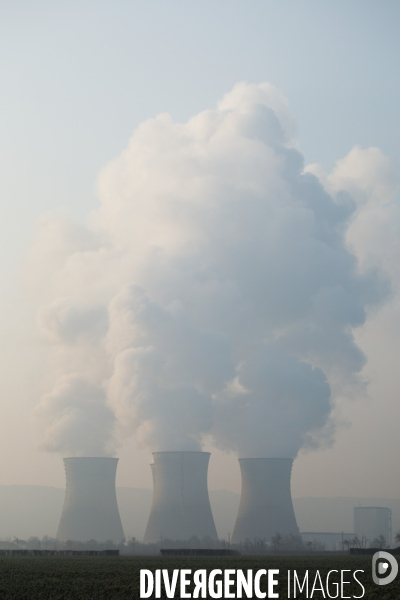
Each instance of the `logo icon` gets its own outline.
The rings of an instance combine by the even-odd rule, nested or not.
[[[380,585],[386,585],[392,582],[396,577],[398,573],[398,564],[396,558],[389,553],[384,551],[380,551],[373,554],[372,569],[372,577],[375,584]]]

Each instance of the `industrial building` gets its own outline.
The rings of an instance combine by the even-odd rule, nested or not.
[[[240,504],[237,518],[232,537],[232,543],[237,544],[246,540],[264,539],[269,540],[277,533],[282,535],[299,534],[299,532],[293,507],[290,488],[290,480],[293,460],[289,458],[244,458],[239,460],[241,472],[242,486]]]
[[[366,547],[375,545],[374,540],[378,539],[381,535],[384,537],[387,544],[390,545],[392,540],[392,520],[391,509],[384,507],[354,507],[354,533],[360,540],[364,539]]]
[[[66,477],[66,494],[62,514],[57,533],[57,538],[62,541],[72,540],[85,542],[91,540],[96,540],[100,542],[111,540],[118,543],[122,541],[124,537],[116,496],[115,482],[118,459],[106,457],[81,457],[77,458],[64,458],[64,462]]]
[[[200,539],[207,537],[214,539],[218,539],[210,504],[207,483],[207,476],[210,453],[191,451],[172,451],[170,452],[157,452],[153,453],[154,464],[151,465],[153,480],[153,499],[149,518],[144,538],[144,543],[156,543],[163,539],[188,540],[195,536]]]

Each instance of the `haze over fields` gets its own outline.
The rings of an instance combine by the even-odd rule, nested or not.
[[[8,537],[24,539],[35,536],[41,538],[45,536],[55,537],[63,505],[65,489],[42,486],[0,486],[0,540],[4,540]],[[392,509],[392,527],[394,533],[400,530],[400,501],[381,498],[355,497],[319,498],[304,497],[292,499],[300,531],[341,532],[353,532],[353,507],[358,506],[384,506]],[[117,497],[122,522],[126,538],[134,537],[139,540],[143,538],[150,509],[152,492],[148,489],[117,487]],[[220,539],[228,540],[233,530],[240,498],[239,494],[226,490],[210,490],[210,500],[217,530]]]

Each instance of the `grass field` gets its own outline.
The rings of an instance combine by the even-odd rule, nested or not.
[[[311,580],[309,594],[315,574],[318,569],[325,587],[326,574],[333,569],[364,570],[356,575],[365,588],[364,598],[384,600],[400,600],[400,576],[392,583],[386,586],[377,586],[372,582],[371,569],[372,557],[340,555],[307,556],[219,557],[202,558],[196,557],[143,557],[139,556],[117,557],[0,557],[0,600],[130,600],[139,598],[139,577],[140,569],[199,569],[254,569],[280,569],[279,586],[274,590],[279,592],[279,598],[287,599],[287,571],[295,570],[303,577],[307,569]],[[353,584],[345,586],[344,597],[339,593],[338,598],[345,597],[361,596],[362,589],[353,579]],[[321,591],[316,591],[312,596],[297,593],[297,598],[325,598]],[[332,587],[330,594],[335,598],[335,591]],[[348,579],[353,578],[351,574],[346,574]],[[179,599],[179,591],[175,597]]]

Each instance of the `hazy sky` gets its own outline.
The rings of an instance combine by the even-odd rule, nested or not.
[[[218,101],[240,80],[256,83],[268,81],[282,90],[289,102],[290,112],[297,122],[298,145],[307,163],[318,163],[326,174],[355,146],[376,147],[399,164],[399,84],[398,73],[400,6],[397,1],[234,1],[125,1],[105,3],[93,2],[33,2],[3,1],[0,8],[1,105],[0,166],[1,195],[0,218],[2,291],[0,301],[0,373],[1,383],[0,418],[0,483],[65,484],[60,457],[37,451],[31,435],[31,413],[49,380],[51,346],[46,346],[35,331],[35,305],[26,286],[28,264],[26,260],[37,220],[46,212],[59,211],[82,223],[97,205],[96,184],[101,169],[122,152],[136,127],[145,120],[167,112],[179,123],[206,109],[214,109]],[[400,310],[395,296],[385,308],[371,316],[356,336],[369,361],[364,371],[367,389],[355,399],[350,393],[340,402],[339,427],[334,447],[298,457],[293,474],[293,495],[360,495],[400,497],[398,420],[400,416],[398,371]],[[150,487],[149,453],[137,450],[131,439],[120,452],[119,485]],[[386,242],[384,217],[375,239],[370,231],[375,221],[371,210],[352,236],[364,256],[361,240],[372,240],[372,251],[391,266],[391,275],[396,279],[396,244]],[[239,475],[235,456],[214,451],[210,465],[210,487],[239,489]],[[346,178],[346,168],[358,169],[350,160],[329,184],[333,188]],[[368,168],[358,177],[363,183],[368,177]],[[386,188],[394,189],[393,176]]]

